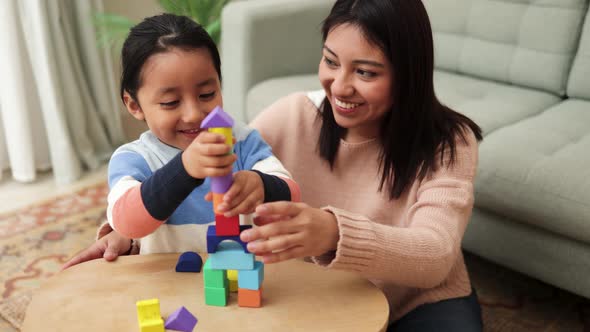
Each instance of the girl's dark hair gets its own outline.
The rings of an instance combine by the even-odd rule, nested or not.
[[[210,54],[218,76],[221,82],[221,63],[219,53],[215,43],[203,27],[187,17],[170,14],[162,14],[146,18],[142,22],[131,28],[128,36],[124,42],[121,54],[122,68],[120,91],[121,100],[126,90],[137,102],[137,92],[141,84],[141,71],[144,64],[150,56],[176,48],[187,50],[192,50],[200,48],[206,48]]]
[[[387,189],[390,199],[398,198],[415,179],[423,180],[429,171],[435,171],[437,163],[436,156],[440,151],[441,163],[446,152],[450,152],[450,165],[456,160],[456,147],[455,140],[458,136],[466,142],[466,130],[470,129],[478,140],[482,139],[481,129],[470,119],[441,104],[435,95],[433,83],[434,56],[432,31],[426,10],[420,0],[338,0],[323,23],[322,30],[324,43],[331,29],[343,24],[350,24],[359,28],[369,42],[380,48],[392,65],[395,79],[392,85],[393,107],[386,114],[381,125],[379,136],[382,146],[380,157],[381,180],[379,190]],[[347,130],[336,123],[330,103],[325,99],[318,116],[322,119],[318,148],[320,155],[333,167],[340,141]]]

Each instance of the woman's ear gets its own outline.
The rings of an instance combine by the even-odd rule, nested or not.
[[[145,116],[138,102],[126,91],[125,91],[123,96],[123,100],[126,107],[129,113],[135,118],[141,121],[145,121]]]

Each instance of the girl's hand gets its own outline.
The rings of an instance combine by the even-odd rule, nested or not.
[[[329,212],[310,207],[303,203],[296,203],[283,201],[279,202],[268,203],[258,206],[255,211],[258,216],[255,220],[255,224],[259,226],[242,232],[240,236],[241,240],[248,243],[248,250],[258,256],[263,256],[264,263],[275,263],[289,259],[310,256],[319,256],[331,250],[335,250],[339,239],[339,231],[336,217]]]
[[[264,202],[264,186],[261,178],[257,173],[250,171],[238,171],[233,176],[233,183],[229,190],[224,195],[223,203],[218,206],[218,211],[214,211],[217,213],[222,213],[227,217],[229,217],[241,214],[248,214],[253,213],[256,207]],[[208,193],[205,197],[206,200],[211,201],[212,199],[212,194]]]
[[[233,164],[237,158],[235,154],[230,154],[231,148],[226,144],[223,135],[207,132],[202,132],[191,143],[182,154],[182,162],[188,174],[197,179],[204,179],[207,177],[223,176],[231,173],[233,168]]]
[[[114,261],[119,255],[123,255],[129,252],[131,247],[131,240],[122,236],[116,232],[113,231],[98,240],[88,248],[82,251],[72,258],[61,267],[62,271],[74,265],[95,259],[101,258],[101,257],[108,261]]]

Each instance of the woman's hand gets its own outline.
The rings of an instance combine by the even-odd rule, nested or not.
[[[259,226],[242,232],[240,236],[242,241],[248,242],[248,250],[258,256],[263,256],[264,263],[275,263],[289,259],[310,256],[318,256],[336,249],[339,238],[338,224],[334,215],[326,211],[310,207],[303,203],[296,203],[283,201],[279,202],[268,203],[258,206],[255,211],[258,216],[255,220],[255,224]]]
[[[218,206],[218,210],[214,213],[223,213],[226,217],[230,217],[241,214],[248,214],[253,213],[257,206],[264,202],[264,185],[260,176],[256,173],[252,171],[238,171],[233,176],[233,183],[229,190],[224,194],[223,203]],[[208,193],[205,197],[206,200],[211,201],[212,199],[212,194]]]
[[[61,267],[62,271],[74,265],[95,259],[101,258],[101,257],[108,261],[114,261],[119,255],[123,255],[129,252],[131,247],[131,240],[122,236],[116,232],[113,231],[98,240],[88,248],[82,251],[72,258]]]

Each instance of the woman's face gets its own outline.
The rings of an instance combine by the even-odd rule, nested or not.
[[[124,98],[128,110],[136,119],[145,120],[150,130],[159,140],[168,145],[184,150],[202,131],[200,127],[202,120],[217,106],[222,106],[221,86],[218,75],[209,52],[205,47],[192,50],[175,49],[152,55],[143,65],[141,73],[141,85],[137,93],[138,102],[134,101],[126,92]]]
[[[364,140],[376,137],[380,127],[380,123],[386,113],[391,109],[393,102],[392,90],[393,78],[392,66],[379,47],[373,45],[365,38],[360,29],[353,25],[343,24],[333,28],[328,34],[323,49],[323,55],[319,67],[319,78],[333,110],[335,120],[339,126],[347,129],[346,140],[351,142]]]

